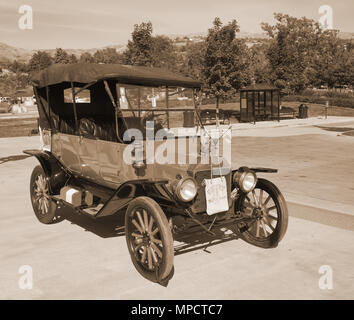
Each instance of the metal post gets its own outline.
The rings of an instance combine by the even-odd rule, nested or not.
[[[252,95],[252,102],[253,116],[253,120],[255,126],[256,123],[255,108],[255,93],[253,90]]]
[[[271,97],[270,95],[271,105],[270,103],[271,111],[271,116],[272,120],[274,120],[273,105],[273,91],[272,90],[270,91]]]
[[[73,106],[75,122],[75,131],[77,134],[78,126],[77,112],[76,103],[76,96],[74,88],[73,82],[71,82],[72,96]]]
[[[219,96],[217,96],[216,99],[216,125],[219,126]]]
[[[138,116],[140,119],[141,115],[141,100],[140,102],[141,98],[141,89],[142,88],[138,87]]]
[[[278,122],[280,122],[280,91],[277,91],[278,95]]]
[[[263,101],[264,113],[264,117],[267,118],[266,102],[266,92],[268,91],[264,91],[263,94]]]
[[[328,113],[329,102],[327,99],[325,109],[325,119],[327,119]]]
[[[242,93],[244,92],[240,91],[240,123],[242,120]]]
[[[49,86],[46,86],[46,94],[47,98],[48,110],[48,118],[51,129],[53,129],[53,124],[51,116],[51,112],[50,101],[49,92],[50,94]],[[36,98],[37,100],[37,97]]]
[[[167,112],[166,110],[167,119],[167,123],[168,129],[170,129],[169,114],[169,109],[168,111],[169,106],[168,91],[168,86],[166,86],[165,96],[166,106]]]

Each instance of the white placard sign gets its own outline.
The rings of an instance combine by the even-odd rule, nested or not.
[[[208,215],[212,215],[217,213],[222,212],[228,211],[229,207],[228,204],[227,189],[226,180],[224,176],[216,178],[210,179],[204,179],[205,186],[206,204],[206,210]]]

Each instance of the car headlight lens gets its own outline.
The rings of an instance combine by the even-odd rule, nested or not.
[[[197,186],[193,178],[184,178],[179,181],[176,188],[176,194],[179,199],[184,202],[188,202],[193,200],[195,197],[197,193]]]
[[[248,193],[252,191],[255,187],[257,183],[257,178],[256,174],[252,171],[248,169],[242,169],[244,170],[240,170],[236,171],[233,177],[233,181],[236,185],[238,187],[245,193]]]

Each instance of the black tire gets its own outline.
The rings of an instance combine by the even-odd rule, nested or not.
[[[252,193],[240,195],[235,204],[235,213],[245,217],[252,217],[249,222],[238,224],[240,237],[249,243],[262,248],[275,248],[284,236],[286,232],[288,224],[288,211],[285,199],[277,187],[271,182],[265,179],[259,178],[254,191],[254,195],[259,198],[255,201]],[[269,195],[265,198],[264,193]],[[256,204],[258,201],[258,207]]]
[[[48,183],[45,172],[42,167],[38,164],[33,170],[30,181],[30,194],[32,206],[35,214],[37,218],[41,223],[46,224],[51,224],[59,222],[63,220],[63,218],[56,215],[57,207],[56,203],[50,199],[49,194]]]
[[[170,279],[173,274],[173,270],[174,250],[172,233],[167,218],[159,205],[152,198],[141,196],[130,202],[125,215],[125,230],[127,246],[133,263],[138,272],[147,279],[153,282],[157,282],[162,284]]]

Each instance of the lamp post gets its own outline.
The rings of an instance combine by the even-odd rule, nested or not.
[[[327,119],[328,113],[329,102],[327,99],[325,109],[325,119]]]

